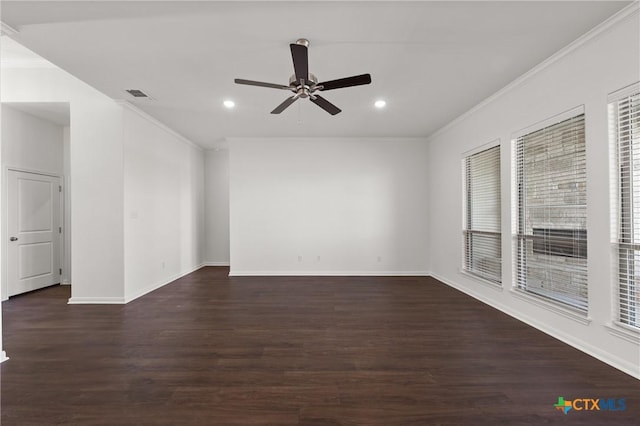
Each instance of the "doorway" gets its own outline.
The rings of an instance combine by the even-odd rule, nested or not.
[[[59,283],[71,285],[69,192],[70,124],[70,105],[66,102],[2,102],[1,107],[1,126],[2,200],[1,240],[2,280],[1,290],[2,300],[14,295]]]

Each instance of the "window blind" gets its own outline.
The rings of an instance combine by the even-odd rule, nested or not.
[[[584,113],[521,136],[516,139],[516,155],[517,226],[515,266],[517,288],[530,294],[557,302],[586,312],[588,303],[587,282],[586,180],[585,130]]]
[[[464,158],[464,163],[466,208],[465,213],[465,227],[463,232],[464,246],[464,270],[483,278],[497,283],[501,283],[501,226],[500,163],[500,146],[496,146]]]
[[[621,323],[640,328],[640,293],[639,289],[640,279],[640,87],[636,92],[610,103],[611,123],[616,144],[619,179],[618,180],[618,200],[617,241],[618,263],[618,319]]]

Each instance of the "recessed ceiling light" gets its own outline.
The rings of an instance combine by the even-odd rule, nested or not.
[[[226,108],[232,108],[236,105],[235,104],[233,101],[229,100],[225,100],[223,103]]]
[[[376,108],[378,108],[380,109],[385,107],[386,105],[386,101],[382,100],[377,100],[374,104]]]

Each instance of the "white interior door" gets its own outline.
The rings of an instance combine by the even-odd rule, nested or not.
[[[7,216],[8,234],[7,266],[8,274],[8,297],[18,294],[55,284],[60,283],[60,209],[59,178],[31,173],[8,170],[8,212]]]

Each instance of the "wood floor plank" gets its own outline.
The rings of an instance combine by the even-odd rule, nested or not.
[[[68,305],[69,287],[58,286],[15,297],[3,304],[4,347],[12,359],[0,365],[2,425],[78,424],[83,425],[495,425],[584,424],[637,425],[640,414],[640,383],[627,375],[433,279],[424,277],[228,277],[228,268],[208,266],[126,305]],[[552,408],[558,396],[627,398],[626,412],[571,412],[566,416]]]

